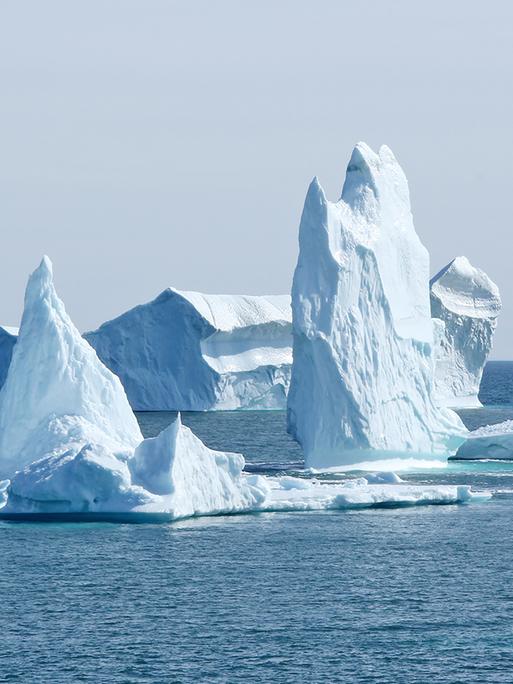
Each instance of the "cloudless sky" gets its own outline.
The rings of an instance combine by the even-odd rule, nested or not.
[[[408,176],[417,231],[431,253],[432,273],[461,253],[488,273],[501,287],[504,307],[496,337],[495,358],[513,358],[513,272],[511,203],[513,188],[513,3],[508,1],[315,0],[0,0],[0,223],[3,236],[0,275],[0,322],[14,326],[19,322],[26,279],[45,252],[53,259],[58,290],[78,327],[88,329],[171,286],[215,293],[288,293],[297,255],[297,228],[307,185],[317,174],[332,200],[338,199],[353,144],[362,139],[375,148],[386,142],[393,150]]]

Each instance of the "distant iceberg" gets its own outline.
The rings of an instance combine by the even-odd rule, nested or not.
[[[288,430],[302,445],[307,466],[322,467],[382,458],[383,454],[414,453],[445,457],[456,450],[466,431],[458,416],[448,409],[439,409],[434,401],[433,359],[433,327],[430,311],[429,288],[429,255],[416,234],[412,219],[407,180],[391,151],[384,145],[377,154],[361,142],[355,148],[349,163],[341,200],[336,203],[329,202],[316,178],[311,184],[305,202],[299,232],[299,254],[292,291],[294,361],[288,403]]]
[[[492,346],[493,337],[501,307],[501,301],[498,288],[483,271],[472,266],[466,257],[461,256],[454,259],[430,280],[431,310],[435,325],[435,389],[437,404],[452,408],[479,407],[478,393],[484,367]]]
[[[0,389],[5,382],[12,357],[13,350],[16,343],[19,330],[18,328],[6,326],[0,326]]]
[[[151,302],[136,307],[84,335],[105,365],[120,377],[133,410],[185,410],[192,411],[246,409],[285,409],[292,361],[290,296],[211,295],[168,289]]]

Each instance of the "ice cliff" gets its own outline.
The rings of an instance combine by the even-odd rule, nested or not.
[[[5,384],[0,394],[0,474],[11,479],[3,512],[98,512],[107,511],[164,512],[175,518],[191,515],[239,511],[253,508],[265,499],[267,487],[258,487],[259,479],[242,476],[243,456],[210,450],[183,425],[178,417],[156,438],[144,441],[120,380],[102,364],[95,352],[75,328],[54,289],[51,262],[45,257],[28,281],[22,323]]]
[[[292,359],[290,296],[257,296],[211,295],[167,289],[151,302],[136,307],[85,336],[103,362],[120,377],[134,410],[276,409],[285,407]]]
[[[480,406],[478,395],[483,369],[492,346],[492,340],[501,306],[500,294],[498,288],[483,271],[472,266],[466,257],[461,256],[456,258],[440,271],[430,282],[431,310],[434,319],[438,319],[435,349],[435,388],[437,401],[440,405],[453,408],[474,407]]]
[[[429,256],[414,230],[407,180],[391,151],[384,145],[377,154],[361,142],[355,148],[348,166],[341,198],[336,204],[328,201],[317,179],[313,180],[307,193],[299,230],[299,256],[292,287],[293,339],[294,359],[288,405],[288,429],[303,447],[307,466],[321,467],[358,462],[397,452],[446,455],[458,447],[465,428],[455,413],[435,405],[433,373],[433,328],[430,311],[429,288]]]

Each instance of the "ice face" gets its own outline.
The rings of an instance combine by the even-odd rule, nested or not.
[[[137,410],[284,409],[289,385],[292,350],[290,296],[208,295],[169,289],[147,304],[136,307],[85,336],[104,363],[121,377],[132,407]]]
[[[414,229],[406,178],[390,150],[383,146],[377,155],[366,144],[357,144],[349,163],[341,200],[336,203],[329,202],[317,180],[313,181],[308,191],[301,220],[299,238],[300,251],[292,288],[293,334],[293,366],[288,405],[288,429],[303,447],[307,466],[320,467],[357,462],[404,452],[422,454],[449,454],[457,448],[466,429],[455,413],[437,408],[433,396],[433,329],[430,312],[429,289],[429,258]]]
[[[466,257],[457,257],[436,275],[430,282],[432,316],[442,322],[437,324],[435,351],[435,383],[437,404],[455,408],[480,406],[478,395],[483,369],[492,346],[493,336],[501,306],[500,294],[497,287],[484,272],[472,266]]]

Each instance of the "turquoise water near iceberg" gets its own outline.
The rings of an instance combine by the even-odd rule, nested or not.
[[[393,684],[476,682],[512,683],[513,679],[513,463],[452,463],[444,468],[424,469],[401,474],[405,480],[422,483],[468,483],[478,490],[490,489],[496,494],[489,503],[400,509],[262,514],[196,519],[161,525],[0,523],[0,682],[74,683],[189,682],[370,682]],[[301,450],[285,435],[285,415],[280,412],[184,414],[183,418],[209,446],[245,452],[249,470],[265,473],[301,473]],[[461,413],[469,427],[513,418],[513,363],[488,365],[481,394],[486,408]],[[139,414],[145,435],[154,434],[169,422],[170,414]]]

